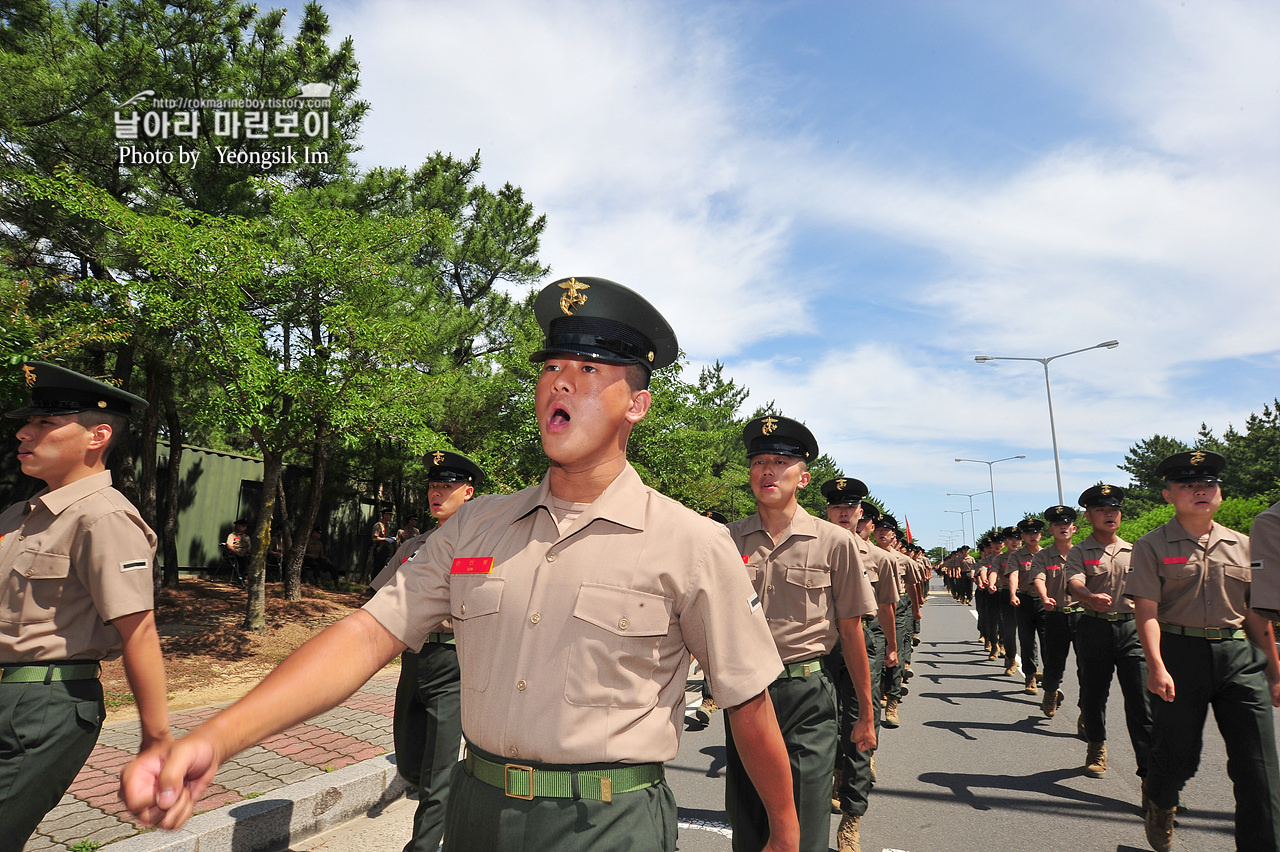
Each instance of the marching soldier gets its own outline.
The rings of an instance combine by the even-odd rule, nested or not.
[[[456,762],[462,735],[460,700],[460,672],[452,622],[447,619],[416,653],[408,650],[401,654],[401,671],[397,686],[393,732],[399,773],[417,787],[419,798],[415,813],[413,835],[403,852],[433,852],[438,849],[444,833],[450,774]],[[482,469],[467,457],[454,452],[438,450],[426,455],[429,509],[438,526],[405,539],[382,572],[370,585],[376,590],[382,588],[398,568],[422,547],[426,540],[465,503],[471,499],[484,476]]]
[[[661,764],[677,754],[690,650],[700,659],[733,729],[740,758],[761,796],[772,848],[795,849],[799,833],[790,786],[790,766],[766,689],[783,667],[758,601],[724,528],[646,487],[624,455],[632,428],[650,409],[650,370],[671,365],[679,355],[675,335],[660,314],[636,292],[601,278],[571,278],[552,283],[539,294],[534,309],[547,340],[532,359],[543,364],[534,392],[534,409],[550,469],[542,483],[510,495],[480,497],[464,505],[362,610],[332,625],[289,657],[250,694],[175,743],[165,760],[132,763],[122,777],[123,799],[143,822],[173,829],[183,824],[220,764],[236,751],[337,704],[406,647],[417,647],[447,618],[453,619],[461,673],[461,707],[468,754],[451,776],[445,850],[594,850],[624,844],[630,849],[674,850],[677,810]]]
[[[860,708],[872,706],[863,617],[876,613],[874,597],[852,537],[844,530],[810,515],[797,502],[797,493],[811,482],[806,463],[818,456],[818,444],[806,427],[790,418],[766,416],[747,423],[743,435],[750,464],[750,484],[757,501],[757,513],[727,526],[741,555],[785,667],[769,688],[791,764],[793,794],[800,827],[800,849],[826,852],[830,830],[830,793],[839,737],[835,690],[821,664],[838,639]],[[736,726],[731,718],[726,726],[726,807],[735,852],[761,850],[768,837],[756,788],[743,772]],[[861,712],[850,735],[858,749],[871,750],[876,744],[873,714]]]
[[[1025,518],[1016,525],[1022,545],[1010,556],[1017,578],[1016,583],[1010,578],[1011,585],[1016,585],[1018,605],[1016,611],[1018,637],[1025,680],[1024,693],[1035,695],[1038,688],[1038,646],[1043,644],[1044,609],[1041,599],[1029,579],[1031,563],[1034,557],[1041,549],[1040,539],[1044,530],[1044,522],[1039,518]]]
[[[113,486],[107,463],[114,446],[125,439],[129,414],[147,404],[142,398],[64,368],[41,362],[26,362],[21,367],[31,393],[31,405],[5,415],[24,422],[17,431],[17,458],[24,473],[45,483],[43,491],[0,512],[0,616],[5,623],[0,646],[0,850],[20,850],[46,814],[56,806],[93,750],[105,715],[99,662],[123,656],[125,671],[138,708],[141,726],[140,759],[155,759],[171,744],[163,664],[153,610],[152,562],[157,538],[133,506]]]
[[[1077,511],[1067,506],[1052,506],[1044,512],[1053,541],[1051,546],[1036,553],[1029,568],[1029,579],[1041,600],[1044,610],[1044,624],[1042,650],[1044,661],[1042,711],[1046,717],[1053,717],[1064,698],[1060,688],[1065,671],[1066,660],[1074,641],[1076,627],[1082,607],[1070,594],[1064,569],[1076,526]]]
[[[1132,546],[1116,534],[1122,519],[1123,488],[1101,483],[1081,493],[1079,500],[1093,529],[1091,534],[1069,552],[1065,574],[1073,595],[1084,604],[1083,616],[1077,624],[1076,651],[1080,685],[1081,722],[1087,743],[1085,774],[1100,779],[1107,769],[1106,734],[1106,703],[1113,675],[1118,679],[1124,701],[1126,721],[1140,778],[1147,776],[1150,760],[1152,730],[1150,697],[1146,690],[1147,673],[1131,604],[1124,591],[1131,568]]]
[[[1144,786],[1146,837],[1154,850],[1170,849],[1179,792],[1198,767],[1205,717],[1211,704],[1226,746],[1228,770],[1236,797],[1235,838],[1239,849],[1274,850],[1280,847],[1280,785],[1272,707],[1280,705],[1280,668],[1271,623],[1249,608],[1251,571],[1248,537],[1218,524],[1213,518],[1222,501],[1218,478],[1226,460],[1214,452],[1197,451],[1174,454],[1157,465],[1156,474],[1165,480],[1164,499],[1175,507],[1175,518],[1138,540],[1133,549],[1133,570],[1123,591],[1133,601],[1148,671],[1147,686],[1153,694],[1153,747]]]
[[[1000,531],[1000,540],[1005,552],[1000,552],[992,559],[992,570],[996,580],[999,605],[999,623],[1000,641],[1004,648],[1005,674],[1011,676],[1018,672],[1017,608],[1020,602],[1017,593],[1017,563],[1013,556],[1022,539],[1015,527],[1007,527]]]
[[[1280,501],[1254,518],[1250,536],[1252,564],[1252,608],[1273,623],[1280,622]]]
[[[886,664],[884,678],[885,712],[883,718],[883,726],[896,729],[900,726],[899,707],[908,690],[904,683],[910,677],[907,673],[912,651],[911,638],[913,619],[913,610],[918,611],[919,604],[913,583],[913,571],[910,561],[897,550],[897,522],[891,515],[880,513],[871,532],[874,542],[893,561],[897,571],[900,594],[895,611],[895,629],[899,654],[897,666]]]
[[[853,534],[861,562],[873,587],[877,609],[875,616],[863,616],[863,626],[870,664],[869,677],[872,693],[869,705],[860,704],[839,645],[827,658],[830,669],[835,672],[840,714],[839,738],[832,809],[842,814],[837,836],[839,852],[855,852],[859,847],[859,820],[866,814],[873,777],[871,751],[857,749],[852,740],[852,731],[860,715],[869,710],[875,722],[877,741],[879,737],[881,680],[886,659],[893,665],[897,662],[896,636],[892,629],[887,636],[880,625],[893,622],[899,594],[895,565],[886,556],[875,553],[859,530],[864,529],[869,537],[868,524],[862,524],[864,498],[870,490],[858,479],[840,478],[825,482],[821,489],[828,502],[828,520]]]

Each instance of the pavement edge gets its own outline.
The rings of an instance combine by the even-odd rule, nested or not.
[[[370,810],[399,798],[411,785],[397,774],[394,755],[387,754],[284,787],[255,799],[240,801],[192,818],[184,828],[174,831],[150,831],[108,844],[109,852],[267,852],[310,837],[346,822]]]

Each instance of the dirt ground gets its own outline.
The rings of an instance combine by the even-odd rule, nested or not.
[[[258,634],[241,630],[245,608],[245,590],[226,583],[184,578],[177,590],[164,590],[156,597],[156,613],[164,658],[170,711],[229,702],[239,698],[260,681],[285,656],[327,626],[364,604],[367,595],[359,591],[330,591],[304,584],[302,601],[285,601],[281,583],[267,584],[266,630]],[[136,718],[136,709],[120,660],[103,663],[102,681],[106,698],[108,722]]]

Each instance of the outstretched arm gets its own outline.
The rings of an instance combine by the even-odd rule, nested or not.
[[[250,693],[166,749],[140,755],[122,772],[120,795],[125,804],[144,824],[169,829],[180,828],[193,814],[195,803],[211,782],[220,765],[241,750],[339,704],[406,647],[367,612],[360,610],[325,629],[291,654]]]

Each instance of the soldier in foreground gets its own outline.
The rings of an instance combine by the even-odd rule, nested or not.
[[[543,483],[510,495],[481,497],[463,506],[361,611],[338,622],[298,649],[248,695],[175,743],[171,752],[131,763],[121,779],[124,802],[144,823],[169,828],[181,826],[227,756],[339,703],[406,647],[417,647],[445,618],[452,617],[460,656],[462,718],[468,753],[451,777],[444,846],[445,850],[529,850],[675,849],[676,808],[661,765],[677,754],[690,650],[700,659],[735,732],[739,754],[767,813],[769,849],[797,849],[798,835],[787,754],[766,689],[783,667],[733,543],[722,527],[646,487],[625,457],[630,430],[648,414],[650,371],[673,363],[678,353],[675,335],[660,314],[638,294],[605,279],[571,278],[552,283],[540,293],[534,308],[546,338],[533,400],[543,447],[552,464]]]
[[[1073,595],[1085,606],[1076,631],[1076,651],[1080,685],[1081,724],[1088,744],[1084,771],[1089,777],[1102,778],[1107,768],[1106,733],[1106,706],[1113,675],[1118,679],[1124,703],[1126,721],[1135,756],[1137,774],[1145,779],[1149,771],[1152,733],[1151,698],[1146,689],[1147,673],[1131,603],[1125,596],[1127,579],[1131,570],[1132,545],[1118,536],[1124,489],[1101,483],[1081,493],[1078,502],[1084,507],[1093,532],[1070,551],[1064,573]]]
[[[58,803],[95,747],[105,714],[99,661],[121,657],[137,705],[141,726],[141,755],[156,760],[171,744],[163,664],[153,610],[152,564],[157,539],[135,509],[113,486],[107,463],[113,447],[125,437],[130,412],[147,404],[142,398],[56,365],[30,361],[21,366],[32,393],[31,405],[5,416],[25,421],[17,431],[17,457],[23,473],[45,482],[46,488],[0,513],[0,650],[0,850],[20,850],[43,818]]]
[[[1164,499],[1175,507],[1175,518],[1135,542],[1133,568],[1123,593],[1133,600],[1148,671],[1147,688],[1154,694],[1152,759],[1144,785],[1147,841],[1159,852],[1171,848],[1179,792],[1198,767],[1206,712],[1211,704],[1225,745],[1236,802],[1235,837],[1239,850],[1275,850],[1280,847],[1280,784],[1272,706],[1280,706],[1280,666],[1271,623],[1250,608],[1251,565],[1248,537],[1213,521],[1222,499],[1218,478],[1226,463],[1217,453],[1197,451],[1174,454],[1157,465],[1156,474],[1165,480]]]
[[[818,458],[818,444],[806,427],[786,417],[757,417],[746,425],[743,435],[750,464],[750,484],[757,501],[757,513],[727,525],[786,668],[768,687],[790,758],[792,788],[800,829],[800,848],[809,852],[826,852],[830,830],[830,793],[839,737],[835,690],[821,662],[839,640],[860,708],[870,708],[871,692],[863,618],[876,612],[874,597],[851,534],[811,515],[798,505],[797,493],[811,482],[806,462]],[[768,834],[759,790],[744,772],[737,723],[731,716],[726,723],[725,804],[735,852],[753,852],[764,847]],[[860,750],[875,748],[873,713],[860,713],[850,735]],[[856,820],[848,843],[853,849],[858,845]]]

